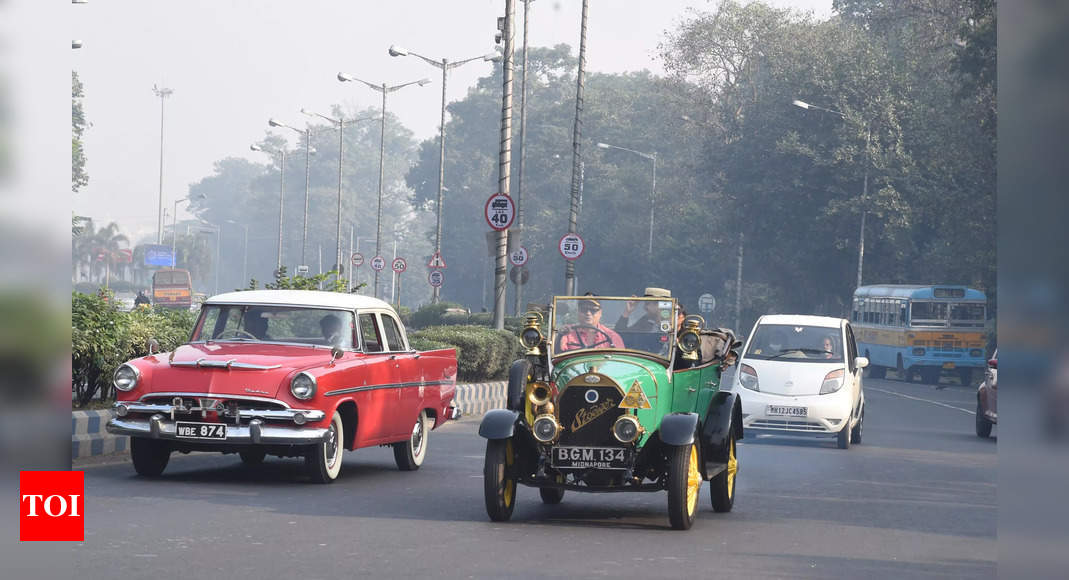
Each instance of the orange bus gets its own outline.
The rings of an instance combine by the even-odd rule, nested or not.
[[[190,309],[192,304],[192,293],[191,278],[187,269],[160,269],[153,274],[152,287],[152,304],[172,308],[179,308]]]

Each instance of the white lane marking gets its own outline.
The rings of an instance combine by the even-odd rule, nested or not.
[[[940,402],[908,395],[888,390],[872,387],[866,387],[866,390],[872,390],[909,399],[928,403],[963,412],[975,416],[975,412],[974,411],[950,405]]]

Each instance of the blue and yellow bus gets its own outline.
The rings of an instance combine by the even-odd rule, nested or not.
[[[971,384],[974,370],[986,368],[985,353],[986,296],[983,292],[963,286],[945,285],[870,285],[859,287],[854,293],[851,317],[859,353],[870,359],[870,377],[883,378],[888,369],[895,369],[901,378],[912,380],[916,374],[926,383],[937,384],[943,371],[955,372],[963,385]]]

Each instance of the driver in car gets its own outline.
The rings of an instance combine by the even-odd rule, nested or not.
[[[602,311],[600,302],[592,297],[578,301],[578,324],[572,326],[560,337],[560,351],[588,348],[624,348],[624,342],[618,333],[612,329],[601,324]],[[587,296],[593,296],[588,291]]]

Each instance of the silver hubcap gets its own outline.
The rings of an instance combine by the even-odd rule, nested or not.
[[[324,447],[324,455],[328,466],[333,467],[337,459],[338,447],[337,426],[333,422],[328,433],[328,438]]]
[[[411,448],[413,455],[417,456],[420,454],[423,442],[424,435],[423,430],[424,429],[422,417],[420,417],[415,423],[411,437]]]

